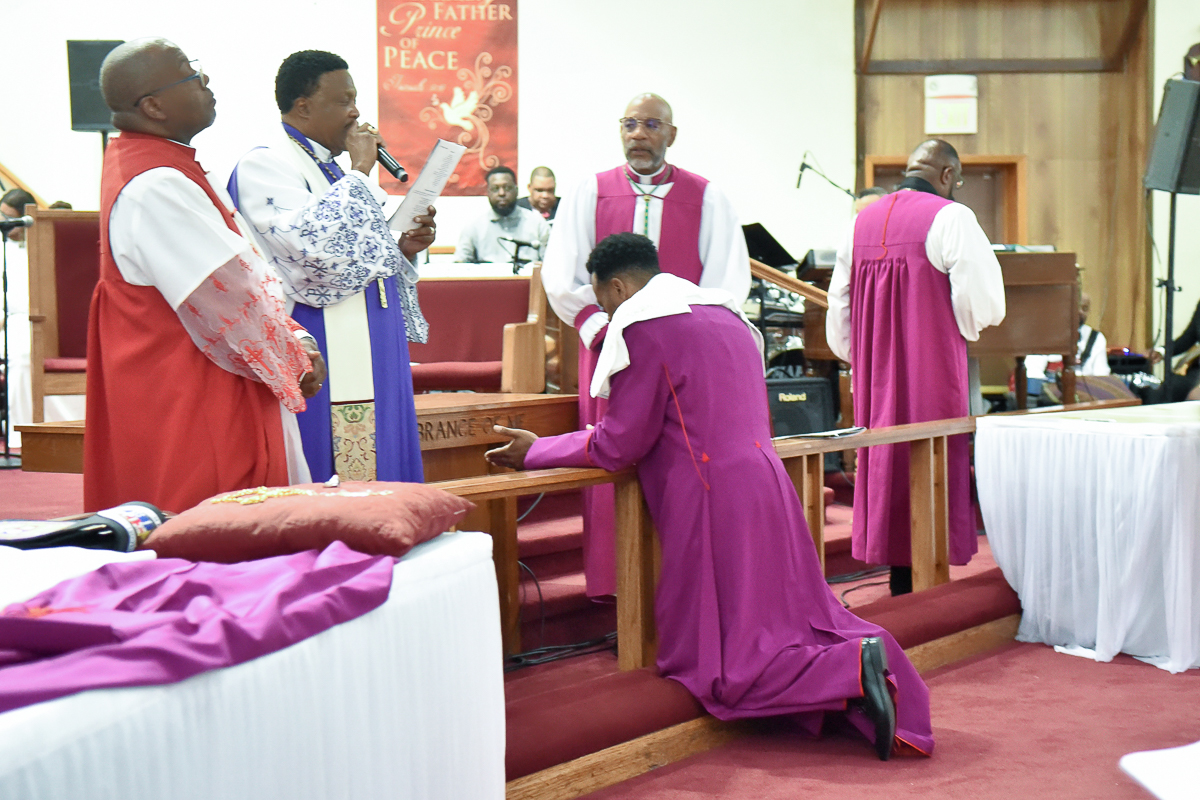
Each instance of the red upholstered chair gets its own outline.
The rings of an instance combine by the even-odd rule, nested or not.
[[[539,271],[535,269],[532,277],[424,278],[417,285],[422,310],[430,326],[428,344],[410,344],[414,388],[418,393],[439,390],[468,390],[484,392],[541,393],[545,387],[545,332],[546,302]]]
[[[44,398],[48,395],[77,395],[86,393],[86,350],[89,304],[98,279],[99,265],[99,213],[68,210],[45,210],[27,206],[26,212],[35,218],[35,223],[28,233],[31,341],[31,378],[34,422],[44,422]]]

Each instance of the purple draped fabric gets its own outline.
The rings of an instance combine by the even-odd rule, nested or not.
[[[926,252],[926,240],[936,213],[951,202],[939,196],[919,191],[899,191],[865,209],[855,221],[850,307],[853,365],[853,395],[855,423],[872,428],[967,416],[969,387],[966,342],[958,328],[951,303],[949,276],[932,266]],[[851,546],[855,558],[872,564],[911,565],[909,447],[908,443],[859,449]],[[978,548],[975,520],[970,498],[969,436],[948,437],[949,562],[958,565],[967,564]]]
[[[716,718],[727,719],[790,714],[810,731],[818,731],[824,712],[846,710],[848,699],[861,697],[860,650],[862,637],[878,636],[885,640],[897,709],[898,739],[927,754],[933,750],[928,691],[898,644],[887,632],[854,616],[839,603],[825,583],[795,488],[773,447],[761,356],[745,324],[729,310],[714,306],[692,306],[692,313],[637,322],[624,330],[632,364],[612,378],[608,412],[593,430],[539,439],[526,457],[527,469],[567,466],[619,469],[635,463],[662,546],[662,570],[655,600],[659,672],[683,684]],[[874,733],[856,709],[848,718],[871,739]]]
[[[321,552],[311,551],[230,565],[170,559],[109,564],[90,573],[65,581],[24,603],[8,606],[0,615],[0,712],[92,689],[174,683],[208,670],[239,664],[286,647],[377,608],[388,598],[395,560],[391,557],[362,555],[336,541]]]

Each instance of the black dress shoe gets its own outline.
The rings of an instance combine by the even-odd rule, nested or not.
[[[887,659],[883,641],[877,637],[869,637],[862,640],[861,651],[861,682],[863,694],[861,702],[863,711],[875,726],[875,749],[880,759],[885,761],[890,758],[896,731],[896,710],[889,691],[885,674],[887,667]]]

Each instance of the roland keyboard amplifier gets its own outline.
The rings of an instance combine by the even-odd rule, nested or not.
[[[827,378],[812,377],[767,379],[768,397],[774,436],[785,436],[831,430],[835,427],[836,421],[831,383]],[[826,453],[825,466],[826,471],[841,469],[841,452]]]

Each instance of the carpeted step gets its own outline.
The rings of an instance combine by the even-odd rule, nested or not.
[[[527,651],[538,647],[565,645],[594,640],[616,629],[615,603],[609,602],[598,603],[587,597],[583,572],[581,566],[578,571],[548,579],[540,578],[535,582],[524,573],[520,587],[521,651]]]
[[[701,716],[702,708],[679,683],[659,677],[654,669],[617,673],[615,655],[603,653],[531,668],[506,675],[507,736],[506,769],[510,781]],[[888,598],[855,609],[856,614],[887,629],[905,649],[1020,612],[1019,601],[997,568],[920,593]]]
[[[506,772],[509,781],[701,716],[703,711],[699,703],[679,683],[659,677],[653,668],[616,673],[616,656],[605,654],[594,671],[566,683],[546,674],[555,669],[570,669],[569,662],[544,666],[542,675],[522,680],[519,672],[505,682],[507,727]]]
[[[922,592],[885,598],[853,609],[856,615],[880,626],[893,635],[902,648],[908,648],[1021,612],[1019,599],[998,567],[970,577],[952,581]]]

